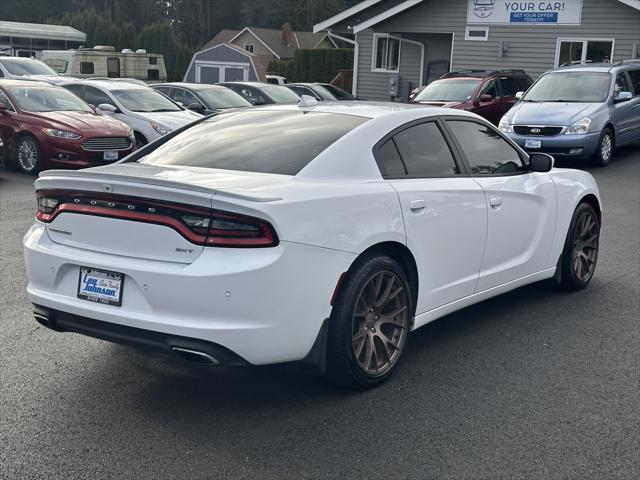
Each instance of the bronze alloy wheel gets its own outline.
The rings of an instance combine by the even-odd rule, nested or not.
[[[408,297],[403,283],[393,271],[379,271],[374,274],[364,285],[358,297],[353,315],[352,332],[352,342],[353,354],[359,366],[367,375],[374,376],[383,375],[395,365],[399,357],[407,337],[409,326],[409,318]]]
[[[576,222],[573,238],[572,264],[575,277],[582,282],[588,282],[593,275],[597,259],[598,251],[599,230],[598,223],[593,211],[589,210],[582,211]]]

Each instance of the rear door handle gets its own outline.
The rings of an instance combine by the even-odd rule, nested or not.
[[[416,212],[422,210],[426,207],[426,203],[425,200],[414,200],[409,203],[409,207],[411,211]]]
[[[489,202],[491,207],[494,208],[500,207],[502,204],[502,199],[499,197],[493,196],[495,197],[491,197]]]

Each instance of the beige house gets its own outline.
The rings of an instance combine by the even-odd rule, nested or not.
[[[269,29],[249,26],[239,30],[222,30],[195,54],[185,74],[185,81],[201,83],[216,83],[225,81],[244,80],[264,80],[264,74],[271,60],[284,60],[293,58],[297,49],[316,49],[337,48],[336,44],[327,32],[316,33],[293,30],[292,26],[287,22],[279,29]]]

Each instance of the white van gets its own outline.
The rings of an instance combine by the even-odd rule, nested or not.
[[[135,51],[126,49],[116,53],[114,47],[106,46],[97,46],[93,48],[85,48],[74,50],[43,50],[41,59],[54,70],[63,75],[79,78],[93,78],[97,77],[118,78],[131,78],[141,80],[147,83],[167,82],[167,75],[163,55],[147,53],[144,49]]]

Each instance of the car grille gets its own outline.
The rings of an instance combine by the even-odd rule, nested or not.
[[[97,137],[86,140],[82,145],[85,150],[98,151],[123,150],[129,149],[131,146],[131,140],[127,137]]]
[[[540,127],[536,126],[514,126],[514,132],[520,135],[546,136],[554,136],[560,134],[563,129],[563,127],[544,126]]]

